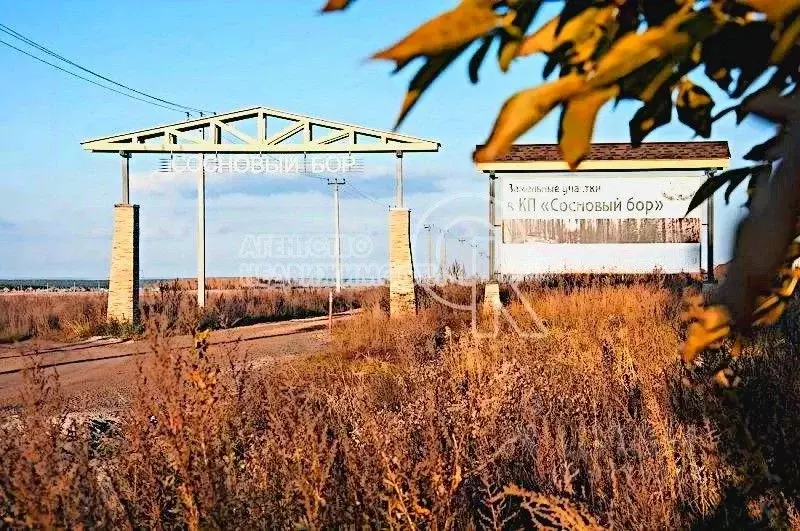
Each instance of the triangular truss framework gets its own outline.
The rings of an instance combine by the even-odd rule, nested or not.
[[[256,154],[349,153],[436,152],[440,146],[438,142],[405,135],[326,120],[263,107],[256,107],[217,115],[213,115],[129,133],[85,141],[81,147],[92,152],[155,153],[237,153]]]

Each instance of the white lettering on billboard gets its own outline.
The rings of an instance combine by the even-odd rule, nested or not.
[[[602,219],[683,218],[694,194],[704,180],[704,176],[690,175],[678,177],[638,176],[634,177],[605,176],[579,177],[575,176],[519,177],[504,176],[500,179],[499,208],[501,219]],[[701,217],[701,209],[697,209],[689,217]]]
[[[703,205],[687,215],[687,209],[695,193],[706,179],[702,171],[643,171],[627,173],[597,172],[499,175],[496,192],[497,220],[496,242],[498,254],[497,266],[499,273],[514,276],[547,273],[648,273],[658,270],[666,273],[699,272],[706,247],[705,236],[706,209]]]

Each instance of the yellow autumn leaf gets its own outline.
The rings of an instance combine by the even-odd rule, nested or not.
[[[392,46],[375,54],[372,59],[382,59],[394,61],[400,65],[420,56],[433,56],[456,49],[500,27],[510,28],[515,13],[511,11],[503,15],[497,14],[492,8],[493,3],[486,0],[463,0],[457,7],[425,23],[400,41]]]
[[[514,141],[549,114],[555,106],[577,94],[585,85],[585,77],[575,74],[571,74],[553,82],[522,91],[514,95],[504,104],[496,121],[490,136],[485,145],[478,148],[474,154],[475,162],[487,162],[495,160],[508,152]]]
[[[681,11],[669,17],[661,26],[653,27],[641,33],[631,33],[624,36],[598,61],[595,71],[589,78],[589,82],[592,87],[601,87],[612,83],[651,62],[684,53],[688,53],[694,44],[692,37],[686,32],[681,30],[681,26],[702,14],[692,11]]]
[[[206,384],[205,379],[202,373],[198,371],[191,371],[188,376],[190,381],[196,385],[198,389],[203,390],[206,388]]]
[[[765,14],[768,20],[773,23],[780,22],[800,7],[800,0],[740,0],[745,4],[756,10]]]
[[[610,87],[580,95],[568,101],[562,118],[561,129],[562,133],[559,143],[562,156],[571,169],[575,169],[588,154],[591,146],[591,141],[597,114],[604,104],[619,94],[619,87],[615,85]]]
[[[435,80],[463,51],[467,47],[465,46],[458,49],[428,58],[424,66],[420,69],[411,82],[405,97],[395,125],[395,129],[399,127],[416,104],[421,96],[430,86]]]
[[[777,322],[780,318],[787,307],[787,303],[780,297],[776,295],[773,295],[759,300],[759,305],[755,311],[753,317],[753,325],[758,326],[768,326]]]
[[[791,243],[787,251],[786,258],[786,262],[792,263],[800,257],[800,241],[795,240],[791,242]],[[792,275],[796,274],[799,270],[792,268],[786,274]],[[800,235],[796,236],[800,238]]]
[[[498,53],[498,63],[502,72],[507,72],[512,62],[517,56],[523,40],[524,34],[527,30],[535,18],[541,6],[540,2],[519,2],[511,6],[516,9],[516,16],[513,22],[513,27],[520,32],[518,36],[513,36],[507,32],[500,40],[500,47]]]
[[[713,380],[717,386],[721,387],[726,389],[738,386],[741,380],[736,376],[732,369],[727,368],[716,372],[713,378]]]
[[[552,53],[557,47],[555,34],[559,19],[558,16],[548,22],[531,35],[524,39],[518,51],[518,56],[521,57],[532,55],[538,53]]]
[[[720,67],[719,69],[711,73],[709,77],[715,81],[719,81],[726,78],[729,74],[729,70],[724,67]]]
[[[502,72],[507,72],[510,67],[512,61],[518,56],[518,52],[521,46],[521,41],[517,40],[513,40],[503,44],[499,52],[498,61],[500,68]]]
[[[545,24],[537,31],[523,40],[518,52],[519,57],[529,56],[538,53],[551,53],[564,44],[569,42],[575,44],[584,42],[592,36],[598,25],[599,21],[604,20],[612,13],[616,11],[616,7],[608,6],[603,8],[593,7],[586,9],[579,15],[569,20],[556,36],[556,32],[559,22],[559,15]]]
[[[608,6],[600,11],[597,15],[590,33],[584,40],[575,42],[573,54],[570,58],[570,63],[575,64],[581,64],[590,60],[598,48],[605,39],[607,42],[613,39],[619,27],[619,23],[617,17],[616,8],[612,6]]]
[[[328,0],[324,7],[322,9],[323,12],[328,12],[344,10],[346,8],[351,4],[353,0]]]
[[[672,62],[668,62],[650,81],[638,97],[642,102],[650,102],[672,76],[675,70],[676,63]]]
[[[800,39],[800,17],[798,17],[788,26],[784,28],[781,32],[777,42],[770,56],[770,62],[773,64],[780,64],[797,43],[798,39]]]
[[[731,321],[730,314],[726,308],[722,306],[715,305],[701,308],[697,316],[698,320],[689,326],[683,350],[683,361],[689,367],[693,367],[697,358],[705,349],[727,337],[731,331]]]
[[[789,298],[792,296],[796,289],[800,280],[800,270],[796,269],[791,269],[791,270],[780,272],[783,279],[779,287],[776,291],[776,294],[785,298]]]
[[[677,85],[678,91],[677,101],[679,106],[684,106],[693,109],[708,105],[713,102],[713,101],[707,92],[695,90],[697,86],[692,81],[687,78],[683,78]]]

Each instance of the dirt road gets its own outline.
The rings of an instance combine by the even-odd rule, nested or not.
[[[123,405],[136,379],[138,361],[151,353],[148,341],[122,341],[111,338],[93,338],[84,342],[71,344],[41,343],[27,343],[16,346],[0,346],[0,410],[14,410],[20,403],[20,393],[23,383],[22,370],[37,358],[42,367],[57,371],[61,389],[73,408],[80,410],[98,410],[115,409]],[[235,347],[241,352],[247,353],[249,361],[255,368],[276,357],[298,355],[319,351],[328,342],[327,317],[322,317],[256,325],[214,332],[211,337],[209,351],[210,355]],[[181,336],[170,339],[170,347],[177,349],[190,348],[193,343],[192,336]],[[351,313],[336,315],[335,320],[347,319]]]

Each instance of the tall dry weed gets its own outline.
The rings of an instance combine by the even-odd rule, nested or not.
[[[164,333],[153,334],[153,354],[142,363],[136,396],[106,435],[87,437],[86,451],[67,453],[57,450],[70,441],[62,430],[46,430],[49,421],[20,418],[2,434],[4,449],[0,471],[1,505],[10,525],[36,524],[139,527],[272,527],[524,528],[534,526],[638,529],[775,527],[797,525],[800,469],[797,465],[800,365],[790,336],[797,333],[797,309],[780,326],[754,342],[737,368],[745,381],[733,410],[722,394],[683,389],[678,359],[680,294],[659,284],[635,283],[625,286],[594,282],[584,286],[528,287],[523,294],[539,316],[534,320],[513,295],[508,312],[522,328],[544,321],[549,334],[521,336],[505,323],[497,334],[472,335],[471,316],[424,300],[417,318],[389,319],[380,303],[336,327],[329,351],[272,362],[256,373],[234,350],[210,357],[202,335],[193,351],[173,352]],[[757,449],[774,477],[765,485],[752,480],[753,448]],[[86,479],[61,490],[42,485],[45,478],[65,472]],[[26,407],[49,419],[65,415],[58,403],[43,399]],[[453,297],[467,296],[462,287],[446,287]],[[743,431],[753,440],[752,448],[740,443]],[[49,437],[19,437],[32,429]],[[45,510],[30,503],[42,497]]]
[[[76,341],[99,335],[134,337],[152,326],[152,321],[159,321],[161,330],[170,335],[191,334],[199,323],[205,328],[222,329],[257,323],[327,315],[329,289],[288,286],[240,286],[230,289],[219,289],[209,292],[205,309],[198,308],[195,294],[186,281],[163,282],[157,288],[145,290],[141,299],[142,328],[125,323],[108,322],[106,317],[107,293],[16,293],[0,295],[0,343],[11,343],[33,338],[61,341]],[[374,304],[382,304],[388,291],[383,287],[346,288],[334,297],[334,311],[338,313]],[[232,280],[224,280],[212,283],[221,286],[237,286]]]

